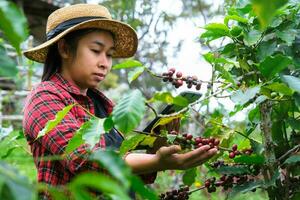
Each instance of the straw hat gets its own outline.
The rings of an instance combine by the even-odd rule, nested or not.
[[[46,59],[47,53],[49,47],[67,34],[73,31],[80,29],[93,28],[97,28],[109,31],[114,35],[114,44],[116,50],[112,57],[119,58],[124,58],[133,56],[136,51],[138,42],[137,35],[133,28],[126,24],[116,20],[113,20],[108,10],[104,7],[100,5],[92,4],[77,4],[62,8],[61,8],[53,12],[48,18],[47,22],[46,31],[47,41],[38,46],[28,50],[23,53],[28,58],[35,61],[43,63]]]

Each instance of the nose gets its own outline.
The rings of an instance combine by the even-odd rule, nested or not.
[[[107,54],[101,54],[99,58],[97,66],[102,69],[105,70],[109,69],[110,63],[110,61],[106,55]]]

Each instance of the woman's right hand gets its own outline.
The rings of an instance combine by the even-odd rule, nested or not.
[[[201,165],[217,153],[218,150],[215,148],[210,148],[210,146],[209,145],[205,145],[201,147],[185,153],[179,153],[181,149],[179,145],[173,145],[167,147],[165,146],[160,148],[156,153],[156,157],[158,165],[159,170],[177,169],[182,170],[195,167]]]

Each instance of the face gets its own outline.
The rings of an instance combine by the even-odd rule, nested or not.
[[[84,94],[88,88],[95,88],[105,77],[109,73],[111,69],[112,63],[112,55],[114,51],[114,44],[112,35],[108,32],[104,31],[98,31],[89,33],[82,37],[78,42],[77,51],[75,56],[72,56],[67,50],[63,51],[60,49],[66,49],[63,43],[59,45],[60,52],[62,59],[62,73],[63,77],[70,81],[74,84],[78,86]]]

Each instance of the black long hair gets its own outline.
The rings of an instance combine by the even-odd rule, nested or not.
[[[56,43],[52,45],[48,48],[48,51],[44,65],[42,77],[42,81],[46,81],[50,79],[52,75],[56,73],[61,71],[62,60],[58,50],[58,46],[56,41]],[[63,37],[67,45],[67,47],[73,58],[75,58],[77,50],[78,45],[78,41],[84,36],[89,33],[93,32],[97,31],[96,32],[102,31],[104,30],[93,28],[89,29],[82,29],[74,31],[70,33]]]

